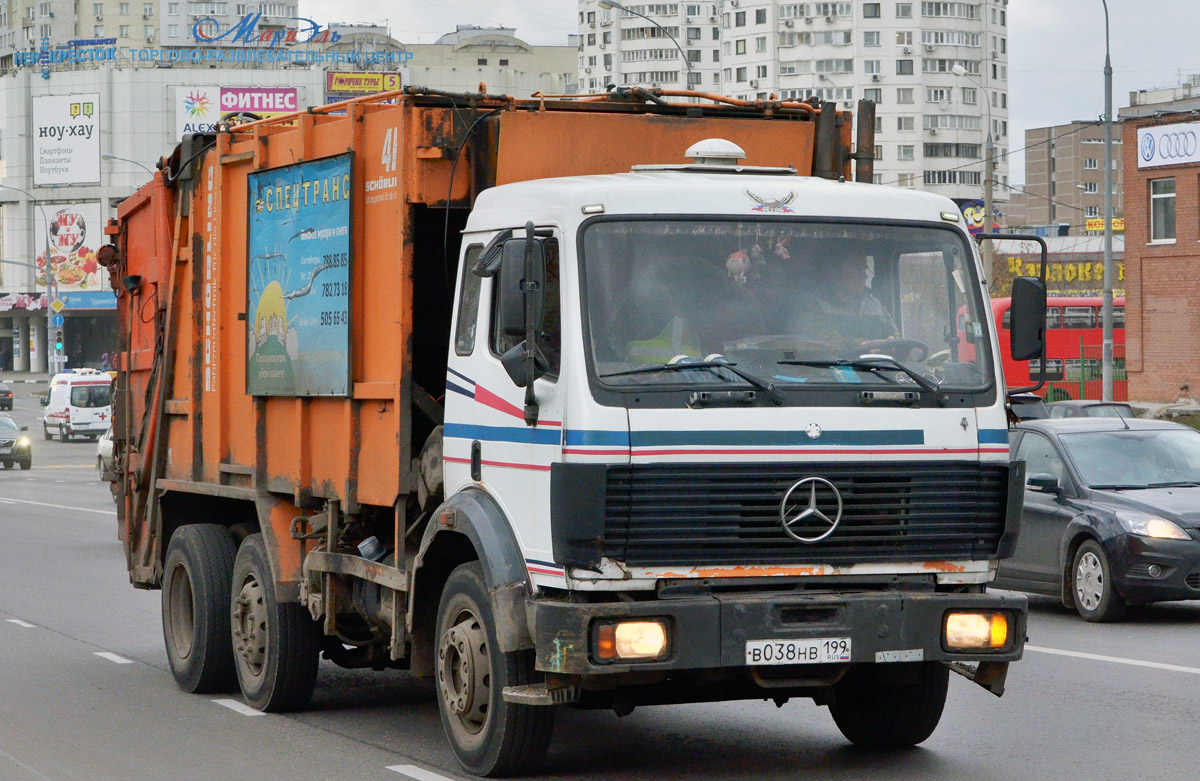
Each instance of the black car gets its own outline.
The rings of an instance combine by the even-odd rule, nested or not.
[[[1049,418],[1092,417],[1132,418],[1137,416],[1128,402],[1107,402],[1096,400],[1063,400],[1051,402],[1046,405]]]
[[[1178,424],[1161,421],[1117,418],[1073,418],[1030,421],[1018,424],[1011,433],[1014,458],[1026,463],[1026,487],[1019,536],[1013,557],[1000,562],[996,586],[1056,596],[1090,622],[1119,620],[1127,604],[1200,598],[1200,431]]]
[[[30,469],[32,465],[32,444],[30,438],[26,435],[27,427],[20,427],[9,414],[0,413],[0,461],[5,469],[11,469],[15,464],[19,464],[24,471]]]
[[[7,384],[0,382],[0,410],[7,410],[11,411],[13,409],[14,399],[13,393],[11,389]]]
[[[1014,393],[1008,395],[1008,400],[1011,417],[1019,421],[1042,419],[1050,417],[1047,405],[1042,398],[1030,393]]]

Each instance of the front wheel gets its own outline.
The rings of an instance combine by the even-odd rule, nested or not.
[[[439,710],[443,726],[457,760],[467,771],[481,776],[496,777],[536,772],[543,761],[552,735],[555,712],[552,706],[530,706],[504,702],[502,695],[504,686],[529,684],[538,679],[532,651],[501,652],[498,646],[491,604],[480,563],[472,562],[458,566],[448,578],[439,604],[435,662]]]
[[[43,424],[43,431],[44,439],[48,441],[52,439],[52,436],[48,427],[44,422]]]
[[[58,436],[59,441],[63,443],[68,442],[69,434],[66,426],[64,425],[59,427]]]
[[[185,691],[196,693],[224,692],[233,689],[235,682],[229,632],[229,587],[235,552],[234,540],[227,528],[214,524],[195,524],[182,526],[170,537],[162,584],[162,618],[166,649],[170,667],[179,687]]]
[[[1071,585],[1073,597],[1077,611],[1084,620],[1091,622],[1105,622],[1118,621],[1124,616],[1126,603],[1114,588],[1109,561],[1101,546],[1095,540],[1087,540],[1078,548],[1073,562]]]
[[[307,609],[297,602],[279,602],[276,598],[272,573],[261,533],[246,536],[238,550],[233,570],[230,616],[237,677],[247,704],[266,713],[299,709],[307,704],[313,692],[318,668],[321,634],[319,625],[312,619]]]
[[[19,462],[21,470],[27,470],[31,469],[32,465],[32,460],[31,456],[22,460]]]
[[[864,664],[851,669],[835,687],[835,700],[830,706],[830,712],[843,735],[857,746],[874,749],[910,747],[921,743],[931,735],[940,720],[947,694],[949,669],[937,661],[920,663]]]
[[[12,469],[14,462],[10,460],[4,460],[3,465],[4,469]]]

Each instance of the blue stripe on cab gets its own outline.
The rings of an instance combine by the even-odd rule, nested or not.
[[[560,431],[537,428],[492,426],[446,423],[444,429],[444,436],[449,437],[485,441],[496,441],[543,445],[558,445],[561,441]]]
[[[1009,433],[1007,429],[980,429],[978,433],[978,440],[980,444],[1008,444],[1009,440]]]
[[[466,389],[454,383],[447,381],[446,386],[448,391],[452,391],[473,399],[474,397],[474,391]]]
[[[627,431],[597,430],[584,430],[572,429],[566,431],[566,446],[610,446],[629,447],[629,435]]]

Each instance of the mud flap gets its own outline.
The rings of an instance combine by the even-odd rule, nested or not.
[[[999,697],[1003,695],[1009,663],[1005,662],[984,661],[973,665],[960,662],[946,662],[947,666],[954,672],[959,674]]]

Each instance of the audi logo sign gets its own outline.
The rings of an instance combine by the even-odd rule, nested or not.
[[[1183,123],[1143,128],[1138,130],[1138,142],[1137,146],[1138,168],[1143,168],[1191,163],[1200,163],[1200,123]]]

